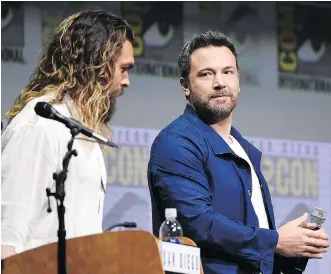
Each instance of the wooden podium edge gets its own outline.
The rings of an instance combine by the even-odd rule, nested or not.
[[[67,239],[67,270],[68,274],[85,274],[90,273],[94,274],[137,273],[146,273],[164,274],[158,242],[154,235],[147,231],[139,230],[127,230],[129,231],[109,232]],[[57,274],[57,242],[35,248],[7,258],[2,260],[1,273],[6,274]]]
[[[109,232],[67,239],[67,268],[68,274],[110,274],[134,273],[137,274],[164,274],[162,263],[161,253],[159,247],[159,239],[149,232],[142,230],[126,230],[128,231]],[[7,258],[1,261],[1,274],[57,274],[57,242],[35,248]],[[186,237],[183,237],[183,243],[187,245],[196,246],[195,242]],[[200,272],[203,274],[203,268],[200,258]]]

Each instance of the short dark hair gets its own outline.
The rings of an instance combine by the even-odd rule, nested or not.
[[[238,71],[239,69],[238,58],[238,54],[236,50],[234,45],[226,35],[221,32],[217,31],[213,31],[209,30],[193,36],[193,38],[187,42],[182,49],[179,55],[178,60],[178,69],[179,75],[185,79],[188,79],[190,69],[191,61],[191,56],[194,51],[200,48],[211,46],[221,47],[224,46],[230,49],[236,59],[236,64]]]

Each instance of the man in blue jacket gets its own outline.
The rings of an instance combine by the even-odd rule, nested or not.
[[[154,235],[158,236],[160,225],[165,219],[165,208],[177,208],[179,221],[183,227],[184,235],[195,241],[200,249],[205,274],[214,274],[260,273],[266,274],[279,273],[281,268],[289,268],[293,261],[286,257],[297,257],[320,258],[329,246],[328,237],[323,230],[313,232],[314,224],[305,223],[308,215],[306,214],[276,230],[273,209],[267,184],[261,172],[261,152],[243,138],[232,125],[232,112],[237,104],[240,91],[237,54],[234,46],[223,33],[209,31],[193,37],[191,41],[187,42],[180,53],[178,61],[181,85],[188,103],[183,114],[160,132],[152,145],[148,170],[148,179],[152,202]],[[281,258],[285,263],[279,264]]]

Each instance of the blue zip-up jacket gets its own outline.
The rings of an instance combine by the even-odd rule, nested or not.
[[[270,194],[260,166],[262,153],[239,134],[232,126],[231,133],[246,151],[253,165],[259,179],[270,227],[270,229],[259,228],[258,220],[251,201],[252,187],[252,182],[249,164],[235,154],[224,140],[208,125],[202,121],[191,106],[187,105],[184,113],[159,133],[151,148],[148,170],[148,180],[152,203],[153,225],[154,235],[158,237],[160,225],[165,219],[165,208],[176,208],[178,213],[178,220],[182,225],[185,236],[191,238],[201,249],[201,256],[205,274],[214,274],[261,273],[266,274],[279,273],[275,266],[275,251],[278,240],[278,233],[275,229],[275,223],[273,209]]]

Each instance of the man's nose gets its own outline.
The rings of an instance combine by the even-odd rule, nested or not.
[[[224,77],[225,76],[221,73],[216,73],[214,79],[213,84],[213,88],[216,89],[222,89],[226,87],[226,83]]]
[[[121,84],[122,88],[125,88],[130,86],[130,81],[128,73],[125,73],[125,74],[122,79]]]

